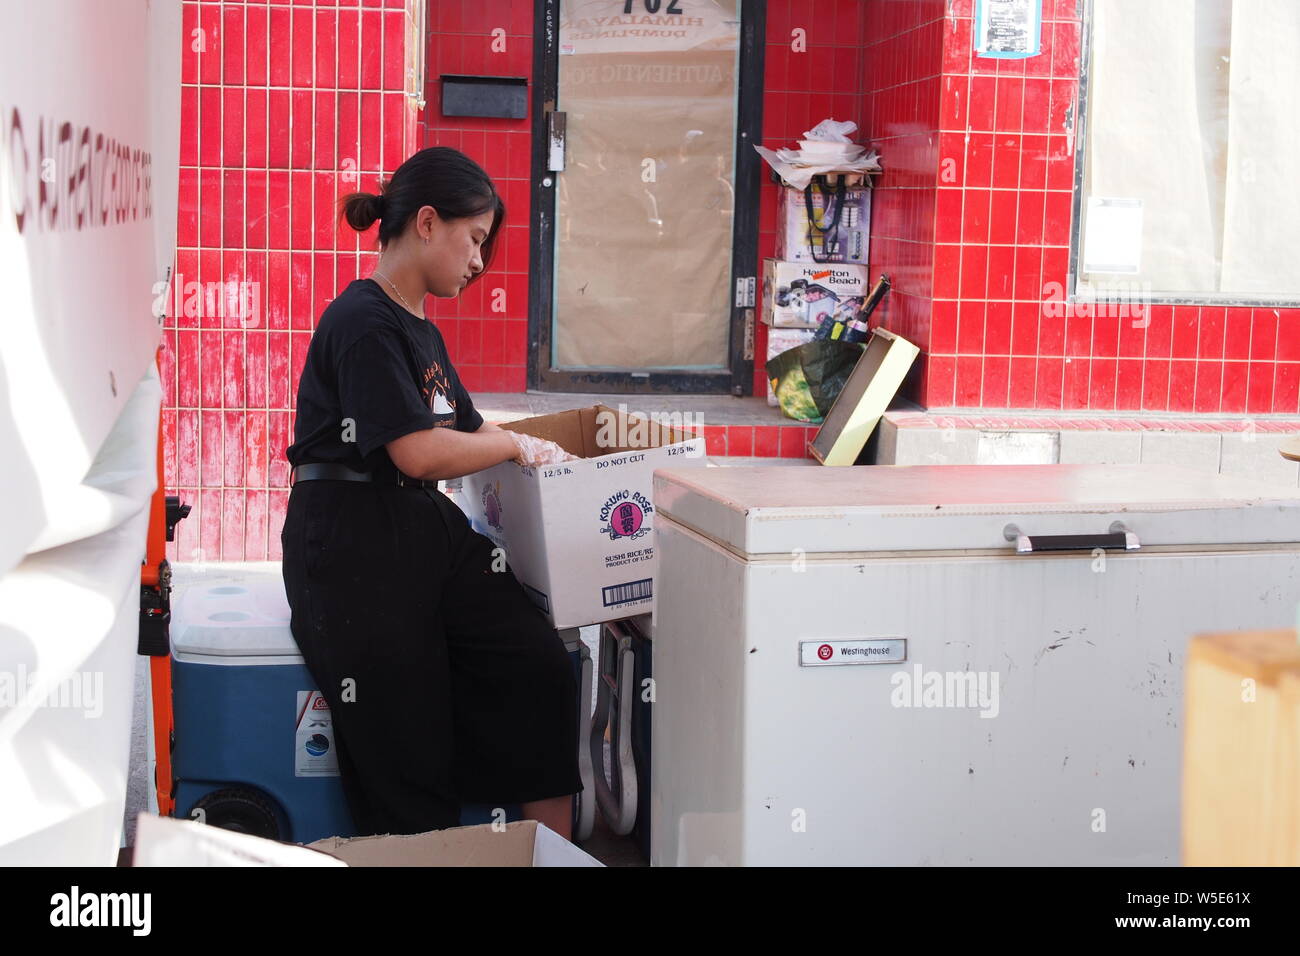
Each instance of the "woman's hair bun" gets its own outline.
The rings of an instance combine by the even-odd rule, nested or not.
[[[341,201],[343,216],[349,225],[356,231],[365,231],[384,216],[387,204],[384,195],[359,192],[346,195]]]

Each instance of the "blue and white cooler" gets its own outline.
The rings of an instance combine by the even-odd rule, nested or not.
[[[197,819],[207,824],[287,842],[307,843],[330,836],[352,836],[356,833],[341,785],[329,707],[305,666],[290,629],[290,614],[279,563],[178,565],[173,586],[171,633],[173,679],[175,816]],[[590,653],[575,631],[563,633],[577,674],[582,705],[574,746],[587,743],[592,673]],[[595,801],[578,799],[575,803],[575,840],[590,834]],[[461,824],[493,822],[494,807],[464,806]],[[592,793],[590,759],[581,760],[586,795]],[[506,820],[519,819],[519,807],[506,806]]]

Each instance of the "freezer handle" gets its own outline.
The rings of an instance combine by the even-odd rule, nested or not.
[[[1014,524],[1008,524],[1004,529],[1004,537],[1009,541],[1015,541],[1016,553],[1021,554],[1054,551],[1092,551],[1098,549],[1131,551],[1141,549],[1137,535],[1127,529],[1123,522],[1115,521],[1107,533],[1090,534],[1026,535]]]

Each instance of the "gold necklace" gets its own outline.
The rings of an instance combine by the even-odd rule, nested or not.
[[[376,268],[372,274],[383,279],[398,297],[408,311],[412,314],[418,317],[423,318],[421,314],[416,312],[410,305],[392,281],[385,275]]]

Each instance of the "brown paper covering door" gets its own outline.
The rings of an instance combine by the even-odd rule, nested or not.
[[[560,368],[666,369],[726,367],[729,341],[738,27],[735,0],[704,5],[697,0],[678,0],[686,15],[646,15],[639,0],[631,16],[623,16],[624,0],[577,3],[561,23],[558,108],[567,114],[566,169],[558,175],[553,366]]]

